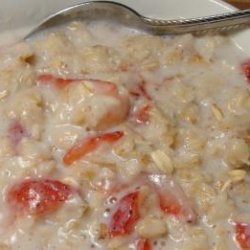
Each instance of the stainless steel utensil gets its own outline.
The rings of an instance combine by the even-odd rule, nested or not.
[[[76,19],[95,20],[111,20],[124,25],[144,30],[158,35],[179,34],[187,33],[202,34],[234,31],[243,27],[245,28],[250,26],[250,9],[239,11],[234,11],[227,13],[203,17],[186,19],[166,20],[154,19],[143,16],[131,8],[119,3],[108,1],[90,1],[92,2],[87,2],[70,7],[60,11],[50,16],[44,20],[27,35],[26,34],[25,39],[29,38],[34,34],[45,29]]]

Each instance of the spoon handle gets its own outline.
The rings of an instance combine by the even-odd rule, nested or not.
[[[165,34],[167,33],[171,34],[191,33],[200,34],[211,33],[226,32],[242,28],[250,25],[250,9],[238,11],[221,14],[204,17],[193,18],[187,19],[167,20],[153,19],[142,16],[142,20],[147,26],[147,28],[155,33],[161,34]]]
[[[139,29],[148,31],[154,34],[163,35],[174,34],[174,35],[186,33],[193,33],[199,35],[210,33],[223,33],[234,31],[250,25],[250,9],[239,11],[235,11],[223,14],[210,16],[186,19],[166,20],[154,19],[143,16],[131,8],[120,3],[108,1],[90,1],[67,8],[49,16],[27,34],[24,39],[30,38],[33,35],[38,32],[64,23],[70,21],[79,19],[82,20],[111,20],[117,23]]]

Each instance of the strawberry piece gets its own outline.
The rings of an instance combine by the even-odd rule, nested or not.
[[[93,84],[93,89],[95,93],[105,94],[110,95],[114,95],[118,94],[118,91],[116,85],[113,83],[112,82],[95,79],[83,78],[64,78],[52,75],[53,74],[48,74],[44,73],[46,74],[41,74],[37,76],[37,80],[42,83],[55,84],[56,87],[62,88],[74,82],[78,82],[83,81]]]
[[[21,123],[17,120],[13,120],[15,121],[12,121],[8,129],[8,135],[13,146],[15,146],[21,141],[23,137],[27,136],[27,133],[25,129]]]
[[[47,179],[27,179],[10,187],[7,193],[7,201],[10,207],[15,213],[20,214],[27,214],[36,215],[43,214],[48,212],[52,212],[59,208],[59,206],[65,202],[73,192],[73,189],[68,185],[64,184],[60,181]]]
[[[95,79],[87,78],[63,78],[54,76],[50,74],[42,74],[38,75],[37,79],[40,83],[47,84],[51,84],[56,86],[56,87],[61,89],[70,84],[80,82],[86,86],[90,91],[92,96],[93,93],[99,95],[106,95],[115,98],[118,102],[112,106],[97,123],[95,127],[98,130],[104,130],[111,127],[111,126],[116,125],[124,121],[127,117],[130,108],[129,101],[128,97],[119,93],[117,86],[112,82]]]
[[[134,229],[134,227],[140,216],[139,211],[139,192],[135,191],[124,196],[119,202],[116,209],[115,210],[112,215],[110,226],[110,233],[111,237],[119,236],[124,235],[130,234]]]
[[[167,214],[171,214],[189,223],[192,223],[196,221],[196,214],[193,208],[184,192],[178,184],[172,179],[171,179],[165,175],[152,174],[147,177],[154,188],[155,189],[159,199],[159,204],[162,211]]]
[[[236,233],[236,237],[235,237],[238,243],[241,248],[241,250],[250,250],[250,224],[242,223],[236,223],[235,228]]]
[[[62,88],[73,82],[78,81],[79,81],[79,79],[65,78],[57,77],[50,74],[40,74],[42,75],[38,75],[37,79],[39,82],[46,83],[51,83],[55,84],[58,88]]]
[[[71,165],[74,161],[78,160],[83,157],[87,154],[93,151],[98,148],[100,144],[104,142],[109,143],[113,143],[120,139],[125,134],[121,131],[117,131],[113,132],[107,133],[92,137],[87,138],[81,141],[75,145],[65,154],[63,158],[63,162],[67,165]]]
[[[141,124],[146,124],[149,120],[150,117],[149,116],[150,105],[149,104],[145,104],[147,105],[142,106],[138,111],[134,113],[134,115],[136,123]]]
[[[247,60],[241,64],[241,66],[242,70],[248,81],[249,84],[250,82],[250,59],[248,60]]]
[[[136,250],[152,250],[152,248],[149,240],[147,239],[139,239],[136,244]]]
[[[181,213],[182,209],[182,207],[180,203],[178,201],[174,195],[165,195],[165,196],[160,193],[159,192],[160,205],[161,209],[166,213],[176,215],[174,216],[178,216]]]

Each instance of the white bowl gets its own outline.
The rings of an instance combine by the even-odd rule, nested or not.
[[[139,12],[147,16],[167,19],[185,17],[195,17],[231,11],[235,10],[235,8],[226,3],[219,0],[142,0],[114,0],[114,1],[123,3],[133,8]],[[18,0],[18,5],[16,0],[0,0],[1,7],[0,10],[0,33],[7,32],[26,27],[28,29],[40,22],[43,18],[56,11],[75,4],[84,2],[84,0]],[[234,40],[240,48],[248,54],[250,54],[250,48],[249,44],[250,36],[250,31],[245,31],[233,36]]]

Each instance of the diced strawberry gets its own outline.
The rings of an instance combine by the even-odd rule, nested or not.
[[[248,60],[247,60],[244,62],[243,62],[241,66],[242,70],[246,77],[249,83],[250,83],[250,59]]]
[[[116,102],[111,106],[110,107],[100,119],[97,123],[95,127],[98,130],[105,130],[126,120],[129,112],[130,106],[129,99],[127,95],[123,95],[119,93],[117,86],[113,83],[107,81],[95,80],[91,79],[86,81],[86,85],[88,81],[92,85],[94,93],[97,94],[106,95],[112,97],[116,99]]]
[[[27,136],[27,133],[23,125],[17,120],[15,120],[11,122],[8,129],[8,135],[13,146],[15,146],[21,141],[23,137]]]
[[[139,210],[139,191],[135,191],[124,196],[119,202],[115,210],[112,215],[110,226],[110,233],[111,237],[126,235],[132,233],[134,229],[135,224],[136,224],[140,217]]]
[[[181,213],[182,207],[181,205],[176,198],[176,197],[173,196],[168,194],[169,195],[165,195],[159,194],[160,204],[161,209],[166,213],[176,215],[174,216],[178,216]]]
[[[48,212],[52,212],[59,208],[59,206],[65,202],[73,192],[73,188],[61,182],[56,180],[44,179],[27,179],[10,187],[7,193],[7,201],[10,207],[15,213],[20,214],[24,214],[38,215],[43,214]]]
[[[136,244],[136,250],[152,250],[152,248],[149,240],[147,239],[139,239]]]
[[[236,235],[236,239],[238,243],[241,248],[241,250],[250,250],[250,224],[242,223],[236,223],[235,227]]]
[[[149,120],[150,117],[149,116],[150,105],[149,104],[145,104],[147,105],[142,106],[138,111],[133,114],[133,115],[135,119],[136,123],[141,124],[146,124]]]
[[[130,108],[129,99],[127,95],[123,95],[119,93],[117,86],[112,82],[95,79],[87,78],[65,78],[54,76],[50,74],[41,74],[37,76],[38,82],[45,84],[51,84],[61,89],[72,83],[78,83],[80,82],[86,86],[90,91],[92,93],[99,95],[104,95],[109,96],[114,98],[118,101],[112,105],[96,124],[95,129],[100,130],[104,130],[118,124],[122,122],[127,118]]]
[[[93,91],[96,93],[111,95],[115,95],[118,94],[116,85],[113,83],[112,82],[95,79],[87,78],[64,78],[52,75],[53,74],[48,74],[44,73],[37,76],[37,80],[42,83],[55,84],[57,87],[62,88],[74,82],[80,82],[80,81],[93,84]]]
[[[63,162],[67,165],[71,165],[74,161],[78,160],[83,157],[87,154],[95,150],[100,144],[104,142],[109,143],[113,143],[119,140],[125,134],[121,131],[116,131],[114,132],[106,133],[92,137],[86,138],[75,145],[65,154],[63,158]]]
[[[65,78],[54,76],[51,74],[42,74],[38,75],[37,79],[39,82],[46,83],[50,83],[48,84],[52,83],[56,85],[57,87],[62,88],[73,82],[79,81],[78,79],[66,78]]]
[[[165,175],[164,175],[153,174],[148,176],[149,180],[155,189],[159,199],[159,204],[162,211],[168,214],[171,214],[189,223],[192,223],[196,221],[196,214],[187,197],[184,192],[178,184],[172,179],[171,179]]]

